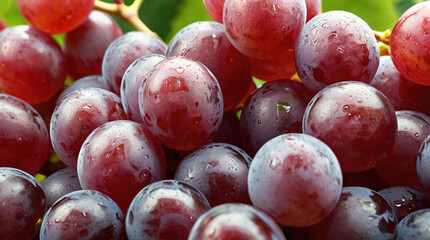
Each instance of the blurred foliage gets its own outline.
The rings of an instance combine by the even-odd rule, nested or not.
[[[139,12],[141,18],[150,29],[158,33],[166,43],[182,28],[196,21],[203,21],[212,20],[205,9],[202,0],[145,0]],[[357,15],[367,22],[372,29],[380,31],[393,28],[397,20],[404,11],[421,0],[323,0],[323,11],[338,10],[343,10],[351,12]],[[9,26],[25,24],[27,22],[23,19],[18,10],[16,0],[0,0],[0,18],[5,19]],[[132,27],[122,20],[115,17],[122,28],[124,32],[133,31]],[[56,35],[55,38],[62,44],[63,35]],[[127,5],[131,4],[134,0],[124,0]],[[113,2],[113,0],[104,0],[107,2]]]

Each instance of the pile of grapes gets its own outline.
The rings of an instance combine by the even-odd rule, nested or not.
[[[235,239],[313,239],[430,239],[430,1],[415,4],[402,15],[391,32],[380,33],[373,31],[359,16],[343,11],[321,12],[321,0],[203,0],[206,8],[215,21],[196,22],[181,29],[167,45],[138,19],[125,15],[141,31],[123,32],[110,13],[116,9],[133,9],[119,0],[101,5],[99,0],[50,1],[16,0],[20,11],[29,24],[9,27],[0,22],[0,239],[191,239]],[[60,47],[51,35],[65,33],[64,46]],[[107,11],[98,11],[102,5]]]

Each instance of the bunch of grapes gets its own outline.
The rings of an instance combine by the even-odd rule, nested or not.
[[[139,19],[137,11],[143,1],[137,0],[129,7],[120,0],[110,3],[97,0],[47,1],[18,0],[17,4],[28,25],[8,26],[0,19],[0,239],[236,239],[313,239],[430,239],[430,81],[430,2],[417,3],[402,15],[391,32],[374,32],[364,20],[346,11],[321,12],[322,0],[202,0],[213,21],[196,22],[182,28],[167,45]],[[124,33],[110,14],[119,15],[137,30]],[[62,48],[51,34],[65,34]]]

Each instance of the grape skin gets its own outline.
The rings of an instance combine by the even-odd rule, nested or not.
[[[31,25],[39,30],[48,34],[65,33],[74,29],[81,25],[87,18],[94,6],[94,1],[83,0],[63,1],[41,0],[36,1],[30,0],[17,0],[18,7],[22,15]]]
[[[371,82],[377,70],[379,63],[379,52],[377,42],[371,29],[365,22],[354,14],[342,11],[330,11],[318,15],[309,21],[303,28],[297,40],[295,47],[295,59],[298,75],[307,88],[314,92],[318,92],[324,87],[336,82],[353,80],[367,83]]]
[[[27,173],[21,170],[13,168],[1,167],[0,170],[0,203],[0,238],[3,240],[14,240],[18,239],[29,240],[33,238],[37,233],[36,223],[40,217],[42,218],[46,210],[46,198],[43,190],[38,181],[33,177]]]
[[[7,28],[0,32],[0,88],[6,93],[17,97],[31,104],[36,104],[47,100],[60,90],[63,86],[66,75],[66,60],[58,44],[49,36],[31,27],[21,25]]]

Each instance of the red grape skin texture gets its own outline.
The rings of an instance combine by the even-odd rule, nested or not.
[[[358,172],[367,170],[373,168],[376,164],[390,153],[395,143],[397,130],[397,120],[394,109],[388,100],[381,92],[367,84],[359,82],[349,81],[333,84],[325,88],[316,95],[313,98],[306,109],[303,121],[303,132],[318,138],[329,145],[338,158],[343,171],[348,172]]]
[[[129,240],[138,240],[142,239],[151,240],[156,240],[160,239],[167,240],[186,240],[193,225],[201,215],[210,209],[210,205],[203,194],[189,185],[179,181],[173,180],[164,180],[149,185],[140,191],[133,200],[127,213],[126,222],[126,226],[127,236]]]
[[[50,153],[50,149],[49,134],[46,126],[41,116],[36,111],[36,110],[27,103],[15,97],[5,94],[0,94],[0,167],[12,167],[20,169],[33,175],[42,167],[48,158]]]
[[[206,9],[209,14],[216,22],[223,23],[223,8],[225,1],[226,0],[203,0],[204,5]]]
[[[252,94],[245,103],[241,114],[240,123],[240,131],[244,150],[249,154],[253,156],[264,143],[273,138],[283,133],[295,132],[298,133],[302,132],[302,122],[304,113],[307,105],[312,98],[313,94],[307,90],[303,84],[292,80],[278,80],[266,83]]]
[[[305,23],[306,17],[306,8],[304,0],[292,0],[288,1],[278,0],[269,0],[267,1],[253,0],[244,1],[240,0],[226,0],[224,4],[223,20],[226,28],[226,32],[227,36],[231,42],[240,52],[249,57],[264,60],[274,59],[279,57],[288,50],[293,49],[296,40]]]
[[[78,79],[61,92],[56,101],[56,105],[58,105],[63,98],[68,94],[76,90],[78,90],[82,88],[86,88],[93,87],[109,90],[109,88],[101,75],[91,75]]]
[[[93,190],[80,190],[65,195],[56,202],[47,212],[43,219],[40,231],[40,240],[62,239],[67,240],[106,240],[104,239],[116,240],[125,239],[124,220],[123,214],[118,206],[114,201],[104,194]]]
[[[192,150],[209,142],[211,138],[217,130],[222,120],[223,112],[223,99],[220,87],[217,80],[213,75],[203,64],[184,57],[172,57],[164,60],[157,64],[143,83],[145,83],[140,87],[139,100],[140,112],[148,129],[160,140],[163,145],[176,150]]]
[[[97,88],[84,88],[75,91],[67,95],[59,104],[54,111],[51,119],[50,128],[50,135],[53,148],[62,161],[71,167],[76,168],[78,156],[82,144],[86,138],[94,129],[107,122],[116,120],[127,119],[126,113],[124,111],[121,104],[120,98],[114,94],[106,90]]]
[[[297,40],[295,47],[295,60],[298,74],[303,83],[313,92],[317,92],[326,86],[336,82],[351,80],[367,83],[371,82],[376,72],[379,65],[379,52],[377,42],[371,29],[365,22],[354,14],[342,11],[329,11],[321,14],[315,17],[305,25]]]
[[[421,85],[408,80],[402,76],[395,66],[390,56],[382,56],[380,59],[380,64],[374,78],[370,84],[371,85],[379,90],[389,99],[395,110],[412,110],[424,113],[425,114],[430,114],[430,101],[428,101],[428,97],[430,94],[430,86]]]
[[[227,38],[224,26],[218,22],[196,22],[185,27],[176,34],[169,44],[166,57],[177,56],[184,56],[204,64],[215,76],[221,86],[224,102],[224,111],[234,108],[246,94],[252,81],[248,58],[236,50]]]
[[[225,203],[231,203],[235,202],[242,203],[251,203],[249,198],[247,182],[249,166],[252,159],[241,149],[232,145],[223,143],[211,143],[201,147],[183,159],[176,170],[175,179],[186,183],[194,187],[204,194],[212,206],[216,206]]]
[[[140,114],[138,99],[139,99],[139,91],[140,87],[146,76],[146,75],[150,73],[155,65],[165,58],[163,55],[154,54],[150,54],[142,57],[133,62],[127,69],[124,74],[123,79],[121,83],[121,98],[124,109],[128,116],[130,120],[138,122],[143,124],[143,120]]]
[[[99,191],[106,194],[115,201],[124,212],[126,212],[131,202],[138,192],[149,184],[164,179],[166,175],[166,159],[162,147],[145,127],[138,123],[126,120],[108,122],[94,130],[88,137],[83,144],[78,159],[78,169],[79,181],[83,189],[90,189]]]
[[[35,226],[39,218],[42,218],[46,210],[46,199],[42,188],[37,180],[26,172],[13,168],[6,168],[0,167],[0,238],[3,240],[14,240],[18,239],[27,240],[31,239],[37,234],[37,230]]]
[[[340,240],[349,239],[353,240],[366,239],[370,239],[387,240],[394,239],[394,234],[396,223],[395,214],[391,206],[383,197],[373,190],[361,187],[344,187],[340,199],[336,207],[327,218],[318,224],[311,227],[311,240]]]
[[[248,190],[253,205],[269,214],[279,223],[287,226],[302,227],[313,225],[324,219],[334,208],[341,194],[342,182],[342,175],[339,163],[336,157],[329,147],[321,141],[311,136],[297,133],[281,134],[270,140],[259,150],[251,163],[248,178]]]
[[[66,75],[65,65],[66,61],[64,56],[58,44],[49,36],[29,26],[16,26],[5,29],[0,32],[0,87],[4,92],[15,96],[22,99],[31,104],[35,104],[47,100],[62,88]]]
[[[65,168],[60,170],[48,176],[41,184],[42,187],[46,195],[47,207],[49,208],[59,199],[65,195],[73,191],[82,190],[78,177],[77,170],[70,167]]]
[[[63,1],[61,0],[40,0],[36,1],[32,0],[17,0],[19,9],[24,18],[34,27],[48,34],[65,33],[70,31],[76,28],[84,22],[87,18],[94,6],[94,1],[84,0]]]
[[[104,54],[110,43],[120,36],[122,35],[122,30],[112,17],[106,13],[98,11],[92,11],[87,20],[78,28],[66,34],[64,42],[64,51],[67,61],[68,72],[72,78],[76,80],[89,75],[101,75],[102,71],[102,63]]]
[[[269,81],[277,80],[282,79],[289,79],[297,72],[295,64],[294,54],[294,50],[289,50],[284,54],[276,59],[270,60],[261,60],[249,58],[250,66],[252,75],[257,78],[262,80]]]
[[[306,22],[307,22],[315,16],[322,12],[322,5],[321,0],[305,0],[307,11],[307,17]]]
[[[151,35],[141,32],[132,31],[121,36],[112,42],[107,49],[103,58],[102,67],[102,75],[113,93],[120,95],[120,91],[122,78],[127,68],[137,59],[145,55],[152,54],[159,54],[164,55],[168,47],[160,40]]]
[[[390,41],[390,51],[394,64],[402,75],[409,80],[419,84],[430,85],[430,78],[428,73],[430,70],[430,42],[428,37],[430,26],[430,2],[424,1],[413,6],[405,12],[404,12],[393,29]]]
[[[430,136],[430,117],[421,113],[412,111],[396,111],[398,126],[397,136],[394,148],[388,155],[377,164],[375,168],[376,170],[383,180],[392,186],[407,186],[413,188],[419,188],[419,184],[417,176],[416,161],[418,151],[422,143],[429,134]]]
[[[201,216],[194,225],[189,236],[188,240],[216,240],[220,239],[227,240],[238,240],[261,239],[285,240],[285,237],[281,230],[276,222],[262,211],[255,208],[249,205],[243,204],[233,204],[225,204],[214,207]]]
[[[418,152],[417,160],[416,164],[418,179],[419,184],[421,189],[425,195],[427,199],[430,199],[430,136],[426,136],[428,137],[422,143]]]

